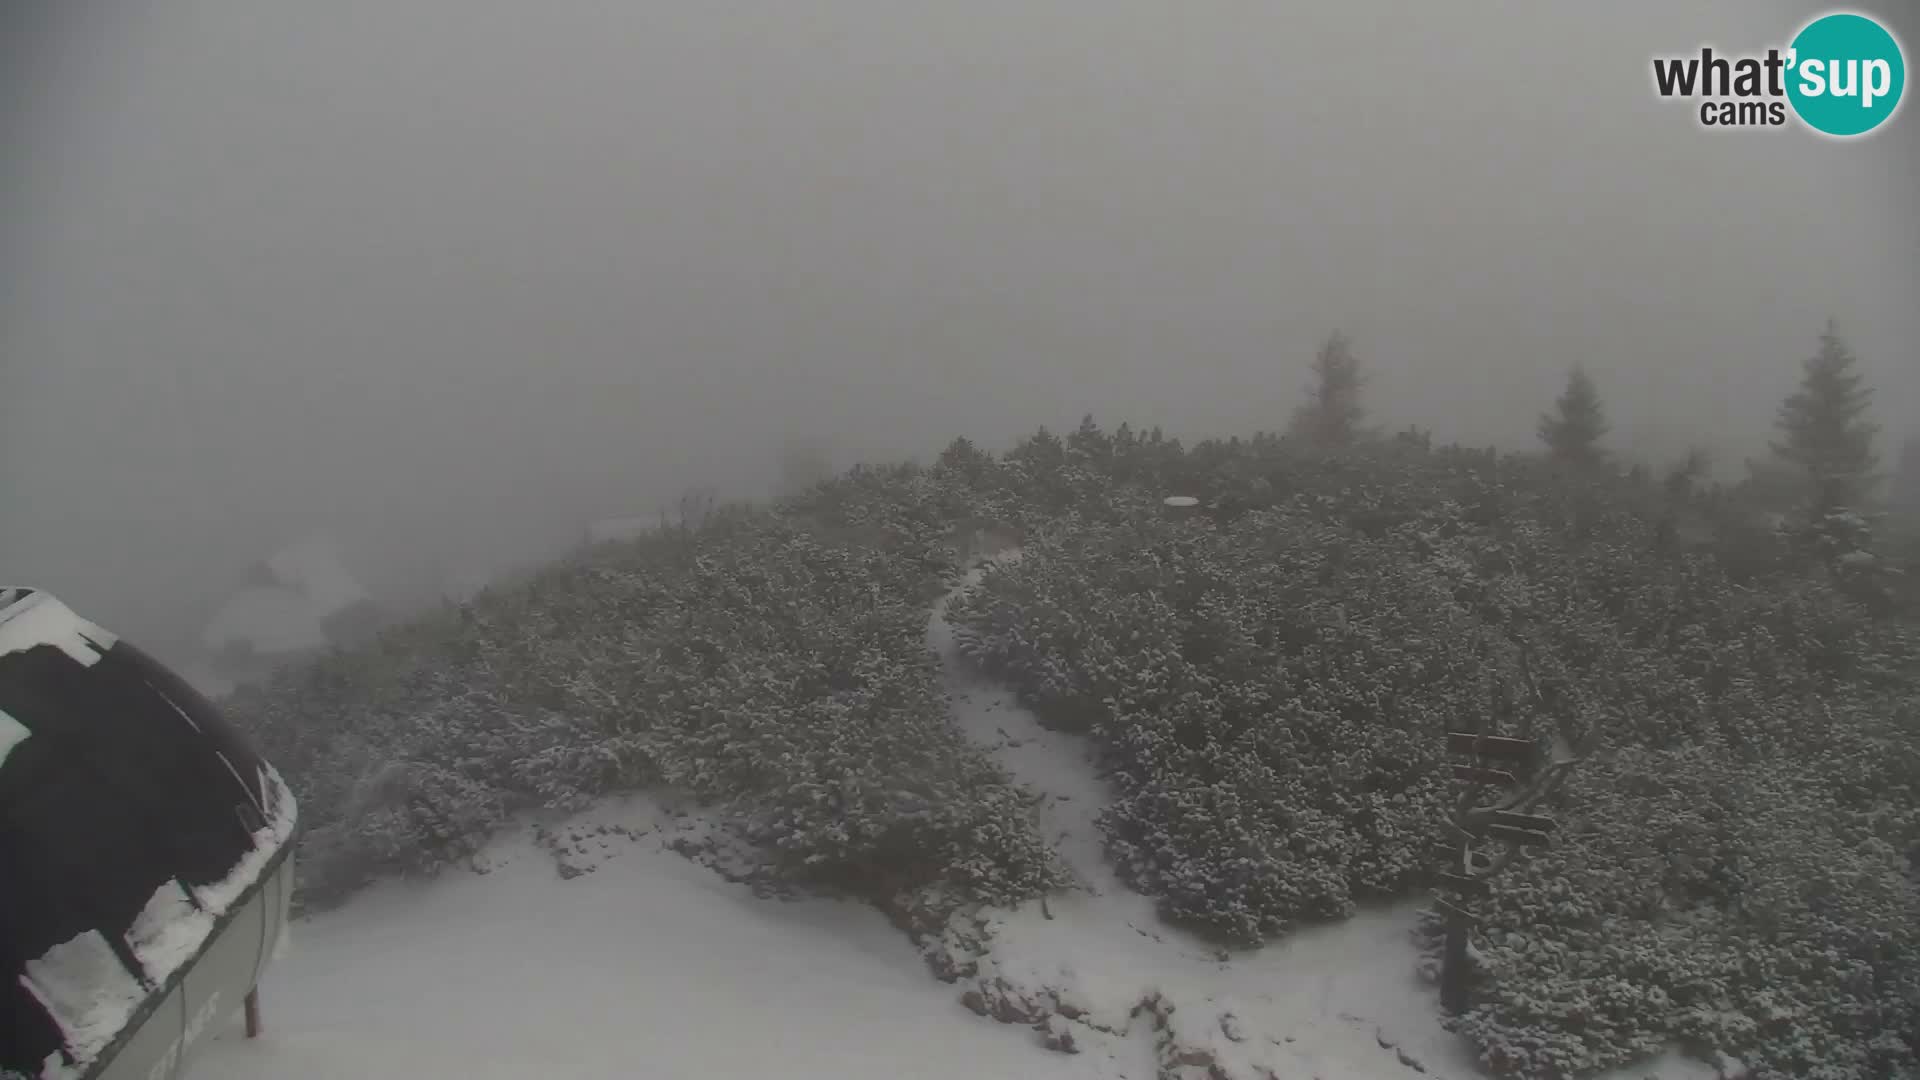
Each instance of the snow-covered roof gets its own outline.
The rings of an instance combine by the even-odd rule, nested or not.
[[[63,603],[48,593],[25,588],[9,587],[0,591],[5,596],[4,607],[0,607],[0,655],[47,645],[57,645],[79,664],[90,666],[118,641],[116,636],[76,614]]]
[[[220,880],[192,887],[172,878],[159,884],[123,937],[150,979],[161,984],[199,957],[212,937],[214,927],[265,875],[281,850],[291,841],[297,821],[297,804],[282,778],[270,765],[260,763],[254,789],[266,795],[265,823],[253,832],[251,844]],[[121,1034],[153,992],[139,984],[122,964],[103,932],[89,929],[25,962],[20,982],[59,1027],[65,1043],[79,1068],[66,1068],[53,1058],[43,1076],[81,1076]]]
[[[335,545],[326,537],[313,537],[283,549],[268,558],[265,563],[275,582],[305,595],[320,618],[324,619],[367,600],[367,592],[346,568]]]
[[[95,1075],[111,1056],[110,1075],[172,1074],[165,1031],[183,1015],[160,1007],[161,997],[182,993],[168,983],[206,952],[225,916],[268,894],[264,879],[277,866],[295,831],[297,807],[284,781],[205,700],[181,685],[153,657],[125,646],[45,592],[0,589],[0,699],[0,797],[9,807],[6,835],[0,837],[0,863],[20,873],[10,882],[0,976],[0,1073],[69,1078]],[[232,948],[201,982],[232,1001],[251,987],[260,963]],[[263,950],[268,946],[265,899],[258,924],[235,924],[233,940]],[[71,851],[108,852],[76,874]]]
[[[221,606],[203,633],[203,645],[217,653],[235,645],[243,645],[258,653],[296,653],[325,647],[329,642],[319,608],[300,592],[280,586],[252,586],[239,590]]]

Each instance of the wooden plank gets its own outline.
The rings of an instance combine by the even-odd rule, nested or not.
[[[1436,895],[1435,900],[1436,906],[1446,913],[1468,922],[1478,922],[1477,917],[1470,911],[1451,902],[1444,895]]]
[[[1489,769],[1468,765],[1455,764],[1451,766],[1454,778],[1458,780],[1512,787],[1519,784],[1513,773],[1502,770]]]
[[[1471,865],[1468,860],[1469,853],[1464,850],[1457,844],[1435,844],[1434,853],[1441,861],[1441,865],[1448,871],[1457,873],[1467,871]]]
[[[1537,756],[1535,745],[1530,740],[1468,732],[1449,732],[1446,736],[1448,753],[1484,758],[1529,761]]]
[[[1533,846],[1548,846],[1551,842],[1551,837],[1545,832],[1502,825],[1489,825],[1486,830],[1487,835],[1507,842]]]
[[[1553,818],[1539,815],[1522,814],[1505,811],[1496,811],[1490,817],[1491,824],[1526,830],[1550,833],[1557,827]]]
[[[1487,880],[1462,874],[1443,872],[1437,875],[1442,887],[1454,890],[1463,894],[1482,897],[1490,894],[1491,886]]]
[[[1463,839],[1446,842],[1435,842],[1430,846],[1434,855],[1453,864],[1469,867],[1477,871],[1491,867],[1491,858],[1486,852],[1465,847]]]

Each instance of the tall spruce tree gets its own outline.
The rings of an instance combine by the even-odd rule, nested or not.
[[[1087,413],[1083,418],[1078,428],[1066,437],[1065,442],[1070,455],[1084,462],[1095,463],[1104,466],[1112,454],[1113,440],[1096,423],[1091,413]]]
[[[1603,407],[1594,382],[1581,365],[1575,365],[1570,371],[1564,392],[1556,399],[1554,411],[1542,415],[1537,425],[1538,435],[1555,459],[1579,465],[1594,465],[1606,459],[1599,440],[1609,431]]]
[[[1781,404],[1776,424],[1783,438],[1771,445],[1774,455],[1793,469],[1803,486],[1808,509],[1815,517],[1831,511],[1861,506],[1874,489],[1878,460],[1873,446],[1879,427],[1865,417],[1873,393],[1855,367],[1857,360],[1840,335],[1836,321],[1829,319],[1817,353],[1805,362],[1800,387]]]
[[[1333,448],[1349,446],[1359,441],[1364,410],[1360,402],[1360,390],[1365,380],[1347,337],[1336,331],[1324,342],[1311,366],[1313,381],[1309,389],[1309,400],[1295,412],[1292,422],[1292,433],[1312,445]]]

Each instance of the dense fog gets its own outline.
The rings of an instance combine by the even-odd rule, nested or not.
[[[1806,4],[1248,3],[638,3],[347,0],[307,6],[176,0],[9,8],[0,92],[0,557],[11,580],[48,586],[101,621],[161,646],[191,637],[252,560],[305,534],[332,534],[370,585],[398,598],[428,595],[450,566],[491,569],[564,550],[593,518],[654,514],[688,487],[763,496],[797,444],[837,464],[928,455],[960,433],[990,448],[1090,413],[1191,437],[1279,428],[1301,395],[1315,347],[1344,330],[1366,368],[1373,419],[1475,443],[1524,445],[1574,362],[1594,373],[1621,453],[1660,462],[1702,443],[1730,464],[1764,448],[1774,411],[1831,315],[1859,355],[1891,438],[1920,426],[1920,129],[1911,116],[1871,139],[1841,144],[1798,131],[1703,132],[1686,104],[1656,100],[1647,71],[1653,53],[1775,44],[1817,8]],[[1920,42],[1910,4],[1862,4]]]

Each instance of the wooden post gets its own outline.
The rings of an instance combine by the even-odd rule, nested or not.
[[[1448,828],[1449,840],[1440,846],[1450,865],[1438,875],[1439,887],[1452,895],[1438,901],[1446,918],[1441,977],[1441,1004],[1449,1013],[1460,1014],[1470,1006],[1469,935],[1474,916],[1462,906],[1469,897],[1484,897],[1490,890],[1489,878],[1500,871],[1525,846],[1546,846],[1556,825],[1551,818],[1526,812],[1526,808],[1549,792],[1570,762],[1558,762],[1544,772],[1537,769],[1537,752],[1532,740],[1492,735],[1480,730],[1446,733],[1447,753],[1470,758],[1472,763],[1450,763],[1453,778],[1465,785]],[[1504,842],[1509,848],[1499,857],[1487,858],[1473,846],[1485,837]],[[1504,797],[1489,805],[1475,805],[1487,787],[1508,789]],[[1518,767],[1531,776],[1525,785],[1512,769]]]
[[[248,992],[244,1000],[245,1033],[248,1038],[253,1038],[258,1036],[261,1030],[261,1022],[259,1006],[259,993],[257,987]]]
[[[1490,890],[1489,874],[1496,869],[1492,863],[1479,866],[1473,844],[1481,830],[1472,827],[1477,794],[1487,786],[1510,789],[1519,785],[1519,778],[1510,770],[1492,765],[1524,765],[1535,755],[1532,741],[1487,734],[1484,722],[1473,731],[1445,733],[1448,754],[1468,757],[1473,764],[1451,763],[1452,778],[1466,785],[1461,794],[1449,829],[1453,837],[1448,858],[1452,865],[1439,875],[1441,888],[1450,890],[1458,902],[1444,898],[1439,901],[1445,917],[1440,990],[1442,1008],[1455,1016],[1470,1008],[1469,938],[1472,916],[1463,906],[1470,896],[1485,896]]]

